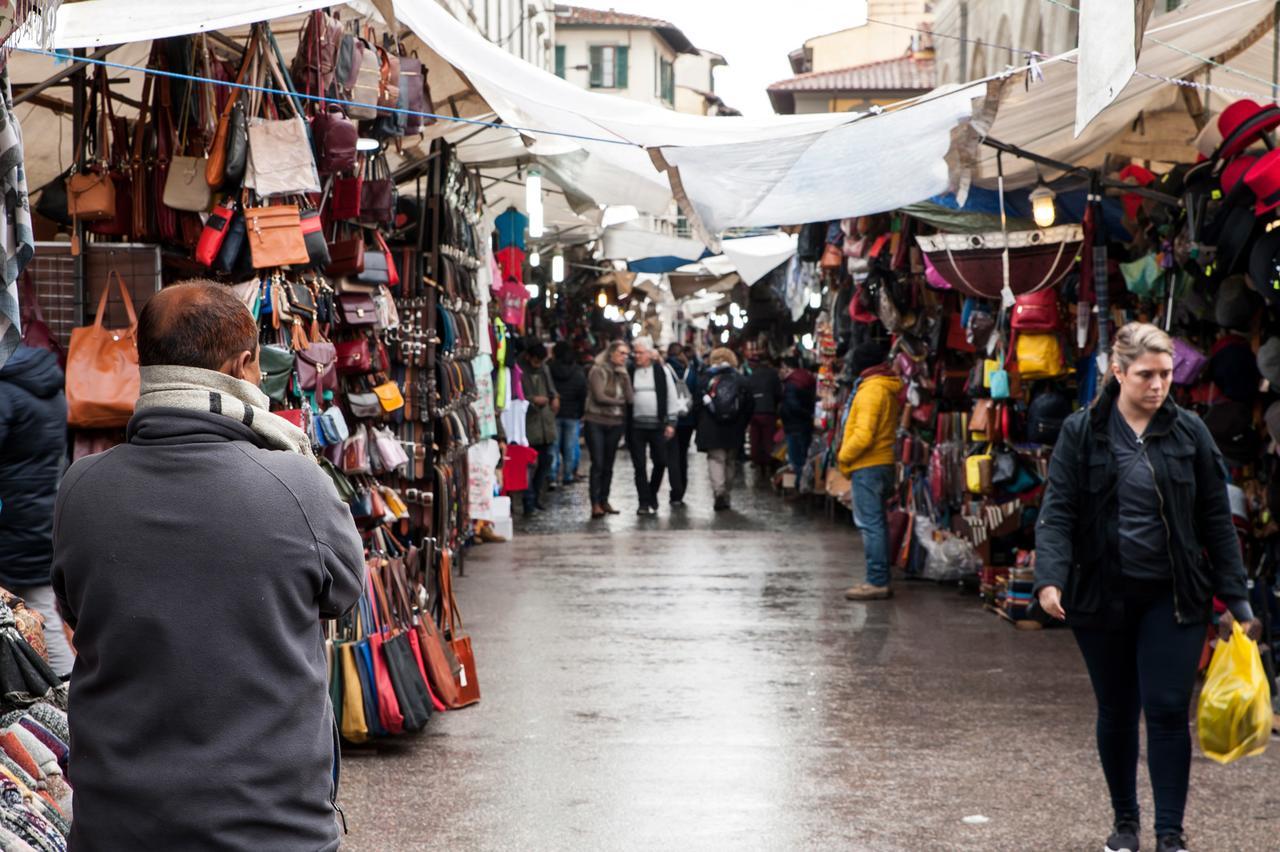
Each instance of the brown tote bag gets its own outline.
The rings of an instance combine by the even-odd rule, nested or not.
[[[67,358],[66,387],[69,426],[98,429],[124,427],[131,417],[140,391],[139,357],[136,345],[137,320],[133,304],[123,280],[117,271],[112,270],[103,291],[93,325],[73,329]],[[130,323],[127,329],[105,329],[103,323],[108,298],[113,282],[118,286]]]
[[[440,557],[439,578],[445,627],[445,640],[460,664],[455,680],[459,693],[457,705],[449,704],[450,709],[458,709],[479,702],[481,696],[470,638],[465,631],[452,589],[451,560],[447,552],[442,552]]]

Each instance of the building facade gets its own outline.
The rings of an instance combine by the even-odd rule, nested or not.
[[[438,0],[456,19],[471,26],[487,39],[513,54],[547,71],[553,70],[555,51],[555,5],[553,0]]]
[[[1053,55],[1074,49],[1078,38],[1078,14],[1071,10],[1039,0],[939,0],[934,5],[936,32],[951,34],[957,38],[939,38],[937,44],[938,79],[940,84],[967,82],[1000,72],[1007,67],[1026,65],[1031,51],[1043,55]]]

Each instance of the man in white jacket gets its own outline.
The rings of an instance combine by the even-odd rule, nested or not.
[[[629,369],[634,395],[633,403],[627,408],[627,436],[634,467],[639,506],[638,514],[642,516],[656,516],[658,504],[657,495],[665,473],[669,442],[675,435],[678,412],[678,398],[673,375],[659,358],[651,338],[642,336],[632,342],[634,359]],[[652,470],[648,467],[652,458]]]

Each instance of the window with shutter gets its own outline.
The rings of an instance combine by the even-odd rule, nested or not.
[[[621,89],[625,89],[629,87],[628,77],[629,71],[629,47],[625,46],[619,46],[615,48],[616,59],[615,78],[615,87]]]
[[[566,78],[565,57],[565,46],[558,44],[555,48],[555,74],[562,79]]]
[[[591,46],[589,49],[589,86],[592,88],[599,88],[603,87],[603,69],[602,65],[603,57],[603,48],[599,46]]]

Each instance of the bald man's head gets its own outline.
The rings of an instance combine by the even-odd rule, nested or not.
[[[258,336],[257,324],[245,306],[226,286],[206,280],[194,280],[167,287],[149,300],[139,317],[138,338],[139,361],[141,366],[185,366],[223,372],[238,378],[252,379],[245,372],[245,364],[257,362]]]

